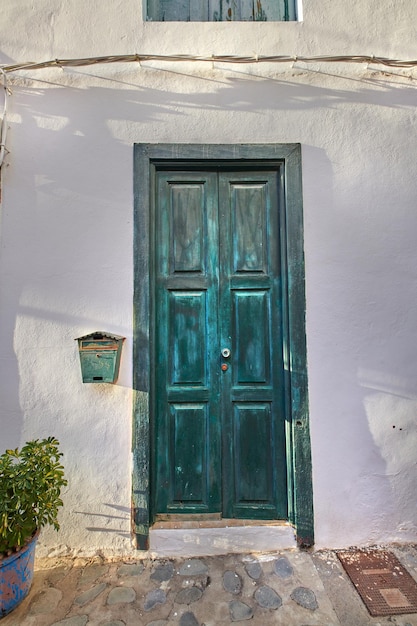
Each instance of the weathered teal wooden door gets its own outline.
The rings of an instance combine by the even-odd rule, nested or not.
[[[218,513],[227,518],[285,519],[288,515],[285,444],[285,401],[283,355],[283,309],[280,242],[281,198],[279,171],[272,168],[240,171],[207,167],[190,171],[160,169],[156,173],[154,207],[154,373],[154,506],[156,514],[195,514]]]

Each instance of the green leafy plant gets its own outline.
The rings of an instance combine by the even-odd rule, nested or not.
[[[53,436],[45,439],[29,441],[19,450],[8,450],[0,456],[0,556],[19,549],[32,537],[37,530],[48,524],[59,530],[59,524],[57,518],[58,510],[63,504],[60,495],[61,489],[68,484],[64,477],[64,469],[61,463],[62,454],[59,450],[59,442]]]

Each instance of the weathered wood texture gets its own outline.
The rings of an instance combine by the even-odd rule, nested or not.
[[[191,172],[174,170],[157,172],[155,253],[156,265],[156,410],[155,417],[156,465],[156,513],[179,512],[188,513],[222,511],[226,517],[287,518],[286,464],[282,332],[282,307],[279,245],[278,170],[221,172],[214,171]],[[230,357],[220,357],[224,346],[231,352]]]
[[[283,21],[295,19],[295,9],[293,0],[148,0],[147,7],[147,19],[155,21]]]

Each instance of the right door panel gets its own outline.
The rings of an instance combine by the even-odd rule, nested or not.
[[[219,323],[222,346],[230,347],[231,355],[228,359],[228,369],[222,372],[221,392],[223,423],[223,514],[227,517],[265,519],[287,518],[287,497],[285,443],[285,394],[283,368],[282,298],[281,289],[279,180],[277,171],[223,172],[219,177],[220,247],[220,312]]]

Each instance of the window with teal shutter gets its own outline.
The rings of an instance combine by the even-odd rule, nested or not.
[[[288,21],[296,19],[295,0],[147,0],[147,20],[152,21]]]

